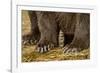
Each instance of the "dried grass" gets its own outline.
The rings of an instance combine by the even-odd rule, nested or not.
[[[59,60],[57,61],[64,60],[83,60],[91,58],[89,56],[89,49],[86,49],[78,53],[72,53],[64,54],[62,49],[60,48],[55,48],[46,53],[39,53],[35,51],[35,46],[27,46],[23,48],[22,51],[22,62],[31,62],[35,61],[33,62],[44,61],[52,61]]]

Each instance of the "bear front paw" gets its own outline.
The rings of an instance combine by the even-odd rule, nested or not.
[[[71,44],[69,45],[68,45],[64,47],[64,51],[62,52],[67,53],[77,53],[81,51],[82,49]]]

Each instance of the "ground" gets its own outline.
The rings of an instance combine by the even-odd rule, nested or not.
[[[50,61],[59,60],[57,61],[64,60],[80,60],[89,59],[89,49],[86,49],[80,52],[81,53],[75,53],[77,54],[73,53],[65,54],[63,53],[61,48],[55,48],[46,53],[42,54],[41,53],[37,53],[35,50],[35,46],[27,46],[23,48],[22,49],[22,62],[27,62],[40,61]]]
[[[52,61],[59,60],[57,61],[64,60],[83,60],[91,58],[90,57],[90,50],[88,49],[86,49],[78,53],[71,53],[65,54],[63,53],[63,49],[58,47],[54,48],[53,49],[46,53],[40,54],[42,53],[37,53],[35,50],[36,45],[25,45],[27,46],[23,45],[21,46],[23,46],[22,49],[22,62],[31,62],[36,61],[34,62],[43,61]],[[24,35],[30,33],[30,23],[29,18],[27,12],[28,11],[23,11],[22,14],[22,35]]]

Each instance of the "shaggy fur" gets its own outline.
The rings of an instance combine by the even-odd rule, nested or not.
[[[59,31],[61,30],[64,34],[64,53],[71,52],[78,52],[84,49],[89,48],[90,38],[89,40],[90,30],[89,32],[90,28],[90,15],[87,13],[75,13],[59,12],[47,12],[41,11],[43,12],[39,11],[35,12],[36,11],[29,11],[29,15],[31,22],[31,28],[33,29],[31,29],[33,37],[34,38],[31,37],[32,40],[33,38],[38,40],[39,40],[37,44],[37,48],[35,48],[39,51],[38,52],[42,53],[46,52],[50,49],[54,47],[58,46],[58,41]]]

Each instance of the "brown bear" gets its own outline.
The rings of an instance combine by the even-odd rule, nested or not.
[[[22,36],[23,42],[24,45],[28,44],[32,44],[32,43],[36,44],[39,40],[40,38],[40,32],[38,27],[37,18],[36,12],[32,11],[28,11],[28,15],[31,23],[31,31],[30,29],[31,32],[29,34],[25,35]]]
[[[59,31],[61,30],[64,34],[64,53],[71,52],[77,52],[83,50],[81,49],[89,48],[90,38],[89,40],[90,30],[89,32],[90,28],[90,17],[89,13],[76,13],[60,12],[53,12],[37,11],[28,11],[29,17],[30,17],[31,25],[31,32],[33,32],[29,35],[25,37],[28,37],[26,38],[30,43],[30,40],[34,40],[33,41],[37,40],[38,44],[37,42],[37,48],[38,52],[42,52],[40,53],[46,52],[50,49],[59,45],[58,42]]]
[[[38,52],[42,52],[40,53],[46,52],[51,48],[52,48],[58,45],[57,41],[58,41],[59,30],[63,30],[62,31],[64,34],[66,39],[68,37],[69,39],[69,36],[71,36],[70,38],[73,40],[71,40],[69,45],[66,44],[64,47],[64,53],[71,52],[77,52],[83,50],[81,49],[89,48],[89,43],[90,39],[89,41],[90,30],[89,32],[90,28],[90,15],[87,13],[76,13],[60,12],[44,12],[46,11],[38,12],[40,11],[36,12],[37,16],[39,30],[41,35],[40,39],[37,45],[37,48]]]
[[[67,53],[72,52],[78,52],[84,49],[85,49],[89,48],[90,44],[90,14],[88,13],[77,13],[76,16],[76,21],[75,28],[74,37],[71,43],[70,44],[70,45],[64,47],[64,53],[66,53],[69,52]]]

